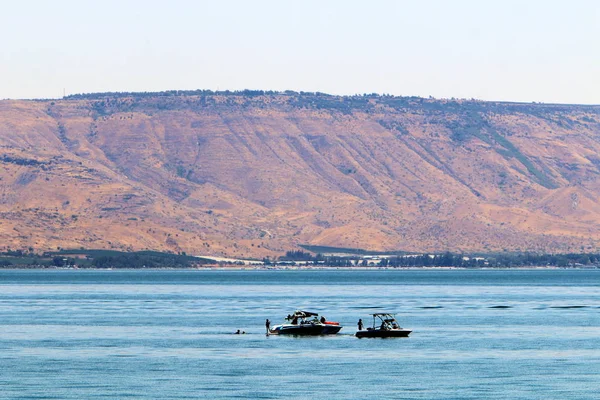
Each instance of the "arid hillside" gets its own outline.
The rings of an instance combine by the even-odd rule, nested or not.
[[[342,97],[311,93],[246,91],[237,93],[196,91],[137,94],[100,94],[75,96],[53,101],[0,101],[0,247],[13,249],[98,248],[167,250],[195,254],[260,257],[278,255],[302,243],[384,250],[444,251],[540,250],[554,252],[600,250],[600,106],[497,103],[460,100],[441,100],[370,95]]]

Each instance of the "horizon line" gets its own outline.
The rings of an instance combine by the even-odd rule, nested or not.
[[[487,100],[474,98],[442,97],[410,95],[399,95],[373,92],[369,93],[341,94],[333,94],[324,92],[316,91],[276,90],[252,89],[221,90],[203,89],[169,89],[171,90],[153,91],[119,91],[75,93],[58,97],[36,98],[5,98],[0,101],[40,101],[75,100],[91,96],[116,96],[123,97],[141,95],[154,95],[163,97],[172,96],[217,95],[259,96],[270,95],[298,95],[323,96],[341,98],[358,98],[363,97],[386,98],[402,98],[417,99],[433,101],[443,101],[466,102],[489,103],[518,105],[572,106],[599,107],[600,103],[563,103],[555,102],[496,100]]]

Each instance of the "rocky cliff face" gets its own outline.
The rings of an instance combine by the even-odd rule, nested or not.
[[[386,250],[490,250],[599,251],[600,241],[600,107],[459,101],[373,96],[336,97],[322,94],[245,92],[241,93],[174,92],[154,94],[116,94],[77,96],[55,101],[0,101],[0,247],[15,249],[88,248],[155,249],[235,256],[262,256],[279,254],[301,243]]]

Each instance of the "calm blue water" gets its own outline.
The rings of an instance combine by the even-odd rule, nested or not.
[[[0,270],[0,399],[191,398],[272,399],[285,398],[372,399],[595,399],[600,389],[600,270],[438,271],[116,271],[28,271]],[[345,325],[340,335],[328,337],[266,337],[264,323],[266,317],[276,323],[295,309],[313,310]],[[353,336],[357,320],[377,311],[395,311],[403,327],[415,330],[409,339],[358,339]],[[247,335],[232,335],[237,328],[247,331]]]

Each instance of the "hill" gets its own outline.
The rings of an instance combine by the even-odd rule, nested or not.
[[[0,243],[4,249],[93,248],[123,250],[157,250],[238,257],[279,255],[302,244],[379,250],[456,251],[541,251],[552,252],[599,251],[600,239],[600,106],[507,103],[367,95],[345,97],[314,93],[246,91],[240,92],[193,91],[150,93],[111,93],[70,96],[60,100],[0,100]]]

